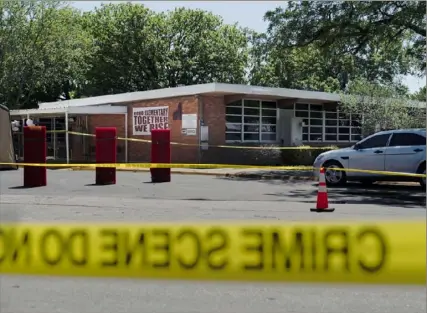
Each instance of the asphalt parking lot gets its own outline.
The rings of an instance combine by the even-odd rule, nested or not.
[[[425,193],[418,187],[405,187],[399,186],[363,188],[354,184],[342,189],[329,189],[329,199],[336,212],[329,214],[310,214],[309,209],[315,205],[317,186],[308,182],[250,181],[202,176],[173,175],[171,183],[151,184],[149,173],[118,172],[118,185],[104,186],[94,186],[94,171],[49,170],[47,187],[22,189],[22,171],[0,172],[0,213],[3,218],[33,221],[172,221],[236,219],[257,220],[307,220],[314,221],[327,219],[356,220],[412,219],[426,219]],[[245,312],[330,313],[363,312],[418,313],[426,311],[426,289],[418,287],[301,285],[292,285],[183,282],[21,277],[3,277],[0,281],[0,308],[2,313],[60,313],[130,312],[182,313]]]

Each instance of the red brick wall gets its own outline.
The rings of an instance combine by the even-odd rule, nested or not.
[[[225,142],[225,113],[224,96],[201,96],[201,99],[203,107],[203,115],[204,125],[209,127],[209,145],[223,145]]]
[[[169,127],[171,130],[171,141],[189,144],[194,146],[186,146],[172,145],[171,157],[173,163],[198,163],[198,136],[190,136],[182,135],[181,132],[182,120],[173,120],[173,115],[178,109],[178,104],[181,103],[182,107],[182,114],[198,114],[198,101],[196,96],[188,96],[186,97],[180,97],[145,101],[134,103],[128,105],[128,137],[139,139],[151,140],[151,136],[137,135],[133,135],[133,108],[138,107],[148,107],[169,106]],[[135,142],[129,141],[128,148],[129,162],[150,162],[151,156],[151,147],[149,143]]]

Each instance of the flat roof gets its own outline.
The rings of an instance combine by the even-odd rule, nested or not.
[[[198,95],[229,95],[238,94],[256,96],[267,96],[286,99],[289,98],[303,99],[307,101],[313,100],[329,102],[337,102],[341,97],[337,94],[281,88],[272,88],[244,85],[240,85],[216,83],[205,84],[177,87],[126,93],[85,98],[45,103],[39,103],[39,109],[67,107],[90,106],[94,105],[115,104],[157,99],[178,97]]]
[[[149,100],[198,95],[241,95],[257,97],[267,96],[271,98],[282,99],[297,99],[297,101],[312,101],[328,103],[329,102],[339,102],[341,99],[339,94],[282,88],[274,88],[246,85],[241,85],[218,83],[203,84],[170,88],[166,88],[146,91],[133,92],[84,98],[43,103],[40,103],[38,109],[28,110],[11,110],[11,115],[20,115],[28,113],[45,113],[49,112],[56,113],[68,111],[71,114],[72,108],[110,105]],[[411,101],[412,106],[423,108],[427,105],[423,102]]]

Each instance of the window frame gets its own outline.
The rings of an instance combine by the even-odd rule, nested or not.
[[[338,104],[335,111],[325,110],[323,104],[318,104],[307,102],[298,102],[293,105],[294,113],[294,117],[298,117],[308,121],[308,124],[303,126],[302,138],[302,142],[317,142],[315,141],[324,142],[357,142],[361,140],[361,126],[363,123],[363,114],[355,113],[347,114],[339,110],[339,106]],[[321,120],[320,125],[311,124],[312,120]],[[320,133],[319,131],[311,132],[312,127],[318,129],[318,126],[322,128]],[[327,129],[336,129],[335,133],[327,133]],[[348,132],[344,133],[340,133],[339,129],[348,129]],[[311,110],[315,106],[319,106],[322,110]],[[336,125],[327,125],[329,121],[334,121]],[[312,112],[321,113],[321,117],[317,114],[312,117]],[[348,115],[348,118],[342,118],[343,114]],[[353,120],[353,116],[357,115],[359,118]],[[321,138],[313,139],[312,136],[318,136]],[[353,123],[358,123],[360,126],[354,126]],[[348,124],[349,125],[342,125],[341,121]],[[345,136],[349,139],[339,139]],[[336,139],[329,139],[328,140],[332,135]],[[331,115],[335,115],[335,117],[330,117]]]
[[[277,143],[277,124],[278,116],[277,101],[269,100],[264,100],[253,98],[244,98],[234,103],[240,102],[234,106],[233,102],[225,105],[227,112],[227,108],[241,108],[241,114],[225,114],[226,123],[225,136],[226,134],[225,142],[228,143]],[[227,130],[227,124],[240,125],[240,131]],[[258,134],[258,140],[245,140],[245,134]],[[239,140],[231,140],[227,139],[227,134],[237,134],[241,135]],[[234,116],[240,118],[240,122],[227,122],[227,116]],[[249,114],[245,114],[245,109],[258,109],[258,115]],[[245,101],[254,101],[258,102],[258,106],[245,106]],[[258,131],[245,131],[245,126],[254,126],[258,127]],[[263,107],[263,103],[267,102],[275,103],[275,108]],[[263,126],[271,127],[275,127],[275,132],[263,131]],[[263,140],[263,135],[273,135],[275,140]],[[250,117],[258,119],[258,122],[245,122],[245,118]],[[274,123],[263,123],[263,118],[270,118],[274,119]],[[263,116],[263,112],[267,112],[269,111],[274,112],[274,113]]]

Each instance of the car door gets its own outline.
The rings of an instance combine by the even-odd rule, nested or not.
[[[389,145],[386,149],[385,156],[385,170],[388,171],[394,172],[415,173],[417,170],[420,163],[425,159],[426,143],[426,137],[420,134],[408,132],[396,132],[391,137]]]
[[[380,134],[374,135],[369,137],[357,144],[357,148],[358,147],[350,157],[349,160],[349,168],[352,169],[368,170],[377,171],[384,171],[385,167],[385,149],[390,137],[390,133],[386,134]],[[364,177],[362,178],[379,176],[378,174],[355,172],[348,171],[347,175],[353,177]]]

